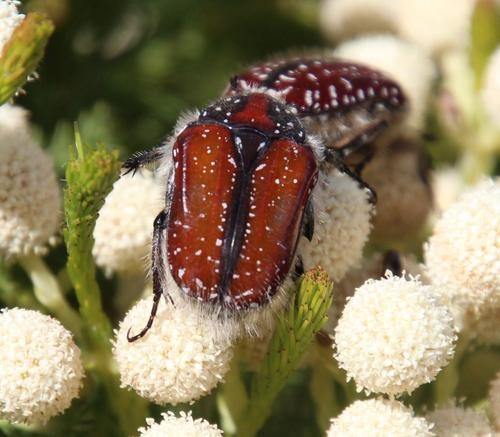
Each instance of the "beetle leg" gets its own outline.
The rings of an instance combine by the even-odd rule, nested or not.
[[[357,181],[361,188],[366,189],[369,193],[369,202],[376,205],[377,196],[375,191],[357,174],[350,169],[345,163],[342,155],[340,151],[335,149],[326,149],[325,153],[325,157],[326,161],[330,163],[336,167],[338,171],[345,174],[349,176],[356,181]]]
[[[298,279],[303,275],[305,271],[303,263],[303,261],[300,255],[298,255],[296,259],[295,267],[293,272],[292,274],[292,278],[294,281]]]
[[[123,163],[122,168],[124,171],[123,175],[125,175],[131,172],[134,176],[138,169],[152,164],[163,158],[165,151],[164,147],[157,147],[151,150],[138,152],[134,154],[128,159]]]
[[[383,261],[382,262],[383,266],[383,270],[382,274],[384,274],[386,270],[390,270],[394,276],[402,276],[402,266],[400,254],[394,250],[389,250],[384,253]]]
[[[362,132],[356,134],[344,144],[334,147],[334,148],[339,150],[344,158],[358,151],[368,144],[373,143],[380,134],[388,128],[389,125],[386,119],[381,119],[374,122],[370,125],[363,128]]]
[[[152,269],[153,291],[153,304],[148,322],[144,328],[137,334],[133,336],[130,336],[130,328],[127,333],[127,338],[130,343],[144,336],[151,327],[157,312],[160,299],[163,293],[163,289],[164,267],[163,260],[165,255],[164,252],[165,245],[164,236],[164,231],[166,227],[167,218],[167,214],[164,209],[156,218],[154,222],[154,227],[152,247]],[[169,294],[167,295],[173,305],[173,300]]]
[[[304,213],[303,225],[302,232],[305,237],[311,242],[313,237],[314,231],[314,207],[310,199],[306,206]]]
[[[364,154],[360,162],[355,165],[354,170],[356,174],[361,175],[361,173],[364,168],[372,159],[375,153],[375,149],[373,145],[371,144],[367,144],[363,149]]]

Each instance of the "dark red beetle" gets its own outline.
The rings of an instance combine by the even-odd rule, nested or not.
[[[270,300],[291,269],[297,243],[301,232],[312,238],[311,228],[303,218],[318,171],[316,160],[302,125],[291,109],[264,93],[251,93],[224,98],[202,111],[197,120],[188,124],[176,137],[172,147],[173,171],[169,183],[166,208],[155,220],[153,244],[153,266],[154,305],[148,325],[138,334],[128,338],[133,341],[143,336],[152,324],[163,288],[163,260],[166,255],[170,271],[176,283],[189,296],[210,304],[220,305],[230,312],[262,305]],[[124,166],[129,172],[160,157],[163,152],[158,149],[127,161]]]
[[[229,313],[263,305],[270,300],[291,270],[300,233],[311,239],[313,231],[313,216],[309,201],[317,176],[319,161],[324,160],[350,175],[368,188],[362,180],[344,164],[344,151],[357,148],[376,137],[404,107],[405,99],[397,84],[376,71],[355,64],[317,60],[293,60],[260,65],[232,79],[226,97],[203,110],[196,119],[180,130],[170,147],[161,147],[132,157],[123,165],[128,173],[159,159],[169,159],[170,152],[174,166],[168,182],[166,207],[155,219],[152,260],[154,305],[146,327],[139,334],[127,338],[133,341],[143,336],[152,325],[161,295],[169,295],[163,288],[165,274],[163,260],[167,259],[171,275],[186,295],[211,305],[219,305]],[[325,148],[312,148],[313,141],[304,126],[334,120],[334,142]]]
[[[354,166],[358,174],[374,152],[370,144],[390,125],[395,125],[406,112],[407,101],[399,85],[394,81],[380,72],[366,66],[336,59],[296,58],[287,60],[272,61],[254,66],[232,78],[226,93],[230,95],[237,94],[249,89],[271,90],[277,93],[281,100],[295,108],[308,133],[318,134],[325,143],[327,154],[324,158],[340,162],[347,156],[364,148],[361,161]]]

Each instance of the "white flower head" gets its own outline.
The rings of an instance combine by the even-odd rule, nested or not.
[[[412,278],[408,279],[388,275],[382,280],[369,280],[355,291],[354,295],[347,303],[335,330],[336,357],[340,365],[356,383],[358,390],[396,395],[406,392],[410,393],[420,385],[433,380],[440,369],[446,365],[453,355],[455,336],[452,317],[446,308],[438,303],[430,286],[423,285],[417,280]]]
[[[146,418],[147,427],[139,428],[139,436],[144,437],[174,437],[178,436],[187,437],[223,437],[223,432],[213,425],[203,419],[193,419],[191,412],[186,413],[181,411],[178,418],[173,412],[168,411],[167,413],[162,413],[163,420],[157,423],[151,418]]]
[[[327,333],[333,333],[344,308],[347,302],[353,295],[356,289],[362,285],[369,279],[379,279],[384,277],[387,270],[391,268],[391,263],[399,262],[401,271],[414,276],[420,276],[422,281],[422,270],[416,259],[410,255],[403,255],[390,251],[385,253],[377,253],[363,260],[360,266],[350,269],[343,278],[342,280],[334,285],[334,299],[328,313],[328,319],[323,328]]]
[[[358,182],[344,174],[340,174],[335,168],[320,173],[318,182],[313,192],[313,201],[315,216],[314,235],[311,242],[304,238],[301,239],[297,252],[302,258],[305,271],[317,265],[321,265],[335,282],[340,280],[349,269],[361,260],[363,248],[368,238],[371,228],[370,222],[373,212],[373,205],[369,203],[369,195],[367,191],[359,186]]]
[[[377,195],[376,213],[373,220],[373,230],[371,236],[374,240],[384,242],[411,238],[422,229],[426,222],[432,207],[432,194],[429,179],[429,170],[425,155],[419,144],[414,144],[403,137],[390,143],[387,148],[378,151],[363,171],[363,179],[373,188]]]
[[[498,128],[500,128],[500,46],[493,53],[490,58],[486,70],[481,92],[481,96],[485,109],[493,124]]]
[[[493,432],[490,426],[487,416],[482,412],[456,405],[454,401],[450,401],[444,405],[437,408],[433,411],[427,414],[426,418],[430,423],[434,424],[433,431],[440,437],[468,437],[472,436],[483,437],[493,437]]]
[[[443,213],[442,217],[437,221],[424,253],[425,263],[429,278],[435,286],[443,303],[448,306],[454,315],[457,326],[462,328],[469,323],[465,318],[479,319],[483,311],[489,311],[500,306],[500,180],[485,180],[465,193]]]
[[[61,219],[60,212],[60,192],[56,177],[51,160],[32,138],[29,129],[26,111],[18,107],[3,104],[0,108],[0,256],[13,257],[33,254],[42,254],[46,252],[46,243],[54,243],[54,235],[59,228]]]
[[[321,28],[326,36],[334,42],[361,34],[366,34],[388,32],[395,29],[393,22],[391,3],[387,0],[324,0],[321,6],[319,16],[319,20]]]
[[[493,424],[497,432],[500,432],[500,371],[496,376],[491,385],[489,393],[490,407],[490,411],[492,419]]]
[[[114,183],[112,191],[107,196],[99,214],[94,231],[95,243],[93,249],[93,254],[97,265],[103,268],[108,275],[117,272],[136,274],[145,272],[150,258],[153,224],[156,216],[164,207],[164,194],[166,185],[161,178],[155,178],[149,171],[141,171],[134,175],[124,175]]]
[[[327,432],[327,437],[357,437],[361,436],[380,437],[396,436],[415,437],[425,437],[436,436],[432,431],[432,425],[423,418],[415,417],[413,411],[397,401],[381,399],[357,400],[349,406],[337,417],[331,420],[331,425]]]
[[[79,350],[74,343],[72,336],[57,320],[36,311],[15,308],[8,310],[0,310],[0,354],[1,358],[0,373],[0,419],[18,423],[43,424],[51,417],[60,413],[70,406],[72,399],[78,396],[84,374]]]
[[[127,339],[128,329],[133,334],[144,327],[149,317],[152,304],[152,297],[140,301],[129,311],[117,330],[114,345],[114,354],[121,377],[121,387],[130,387],[140,395],[158,404],[189,402],[196,400],[210,392],[224,377],[229,368],[229,364],[232,357],[232,343],[228,335],[212,336],[214,330],[225,328],[221,325],[217,328],[209,325],[217,324],[217,319],[209,320],[206,315],[196,311],[196,307],[179,299],[175,299],[175,306],[162,301],[152,327],[143,338],[131,343]]]
[[[418,131],[422,128],[427,107],[427,103],[433,80],[436,76],[436,69],[430,57],[420,48],[389,35],[373,35],[360,37],[356,39],[342,43],[334,51],[334,56],[359,62],[382,71],[392,78],[401,86],[409,101],[410,111],[409,115],[404,124]]]
[[[448,50],[457,49],[466,50],[469,41],[471,18],[476,0],[399,0],[390,4],[394,22],[401,37],[421,47],[430,53],[438,55]]]
[[[11,37],[14,31],[20,24],[24,20],[25,16],[24,14],[20,14],[17,9],[18,1],[8,0],[0,0],[0,58],[5,45]]]

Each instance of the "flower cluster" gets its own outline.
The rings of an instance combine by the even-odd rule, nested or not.
[[[212,320],[211,322],[195,311],[195,307],[178,300],[175,305],[161,305],[152,328],[145,337],[134,343],[128,343],[127,332],[141,329],[146,324],[152,304],[152,298],[147,298],[136,304],[129,312],[120,325],[120,329],[116,331],[116,338],[114,346],[114,354],[121,377],[122,386],[132,388],[142,396],[158,404],[191,402],[212,391],[216,385],[222,381],[229,368],[229,364],[232,357],[232,343],[226,338],[216,338],[207,334],[207,324],[218,322]]]
[[[457,325],[462,328],[475,322],[485,323],[486,319],[483,314],[487,312],[493,316],[500,306],[500,181],[487,180],[465,193],[454,203],[447,208],[434,226],[433,234],[429,240],[425,250],[425,262],[428,275],[437,288],[441,299],[452,309]],[[495,332],[490,330],[489,336]]]
[[[345,409],[339,416],[333,419],[330,427],[327,432],[327,437],[345,437],[350,436],[355,437],[363,435],[377,437],[382,437],[392,435],[404,435],[410,437],[430,437],[435,435],[432,431],[432,424],[420,417],[415,417],[414,413],[400,402],[381,399],[372,399],[368,400],[358,400]]]
[[[43,424],[51,417],[61,413],[70,406],[72,400],[78,396],[81,387],[84,373],[79,350],[74,343],[72,336],[57,320],[35,311],[17,308],[0,311],[0,354],[2,358],[0,369],[0,419],[20,423]]]
[[[343,277],[350,267],[356,266],[361,259],[363,248],[367,241],[371,228],[371,218],[374,211],[369,201],[368,192],[359,186],[357,182],[348,176],[333,169],[322,174],[313,195],[313,200],[317,218],[313,240],[310,242],[303,238],[299,247],[298,252],[302,258],[305,268],[309,269],[319,264],[328,272],[332,279],[339,280]]]
[[[8,257],[17,257],[34,253],[45,253],[47,244],[54,241],[54,237],[60,226],[60,192],[56,177],[51,160],[33,139],[29,129],[26,111],[19,107],[4,104],[0,109],[0,255]]]
[[[148,427],[139,429],[139,435],[143,437],[157,437],[174,436],[197,437],[201,436],[212,437],[222,437],[222,432],[214,425],[209,424],[206,420],[200,419],[193,419],[191,412],[186,413],[181,411],[179,417],[169,411],[162,414],[163,420],[157,424],[153,419],[147,418],[146,420]]]
[[[247,72],[259,85],[232,78],[221,101],[180,119],[172,136],[155,149],[128,160],[120,177],[118,152],[86,146],[75,128],[75,150],[66,168],[64,199],[66,250],[42,260],[62,227],[60,190],[52,161],[30,133],[27,111],[9,103],[0,105],[0,256],[10,262],[0,264],[0,303],[13,309],[0,309],[0,431],[74,429],[109,415],[117,434],[148,436],[188,436],[256,435],[274,410],[272,405],[294,371],[307,367],[290,392],[308,387],[311,406],[297,414],[297,420],[315,420],[327,436],[492,436],[500,432],[500,203],[498,153],[500,146],[500,42],[487,25],[500,11],[492,2],[468,0],[322,0],[317,23],[333,46],[322,52],[258,65]],[[19,14],[16,0],[0,0],[0,101],[9,101],[36,68],[53,25],[39,13]],[[292,165],[310,164],[311,185],[301,185],[300,174],[286,180]],[[196,403],[203,397],[203,409],[159,412],[158,406]],[[96,43],[90,31],[72,42],[83,53]],[[101,54],[119,51],[121,34],[110,36]],[[147,284],[142,299],[132,305],[129,291]],[[271,154],[291,145],[297,159]],[[269,190],[258,185],[257,170],[270,178]],[[1,55],[23,60],[24,70]],[[247,149],[245,134],[260,140]],[[83,410],[78,426],[68,423]],[[44,21],[46,29],[37,35],[37,25]],[[221,222],[206,220],[207,210]],[[259,274],[270,268],[258,288]],[[225,153],[213,154],[212,142]],[[85,399],[71,405],[83,390]],[[10,88],[1,82],[10,74]],[[289,194],[300,186],[302,195]]]
[[[484,412],[477,411],[471,408],[467,408],[456,404],[451,400],[445,405],[441,406],[426,415],[426,419],[434,425],[433,430],[437,436],[449,437],[458,436],[456,437],[477,436],[493,437],[493,431],[490,425],[488,418]]]
[[[133,176],[129,175],[122,176],[114,185],[99,213],[94,232],[95,243],[93,249],[93,254],[98,266],[102,267],[108,275],[114,272],[130,274],[144,273],[149,263],[153,221],[163,207],[164,188],[160,182],[151,174],[144,171]]]
[[[420,284],[417,280],[395,277],[390,275],[378,281],[369,280],[357,289],[353,297],[347,302],[335,331],[336,357],[340,366],[346,370],[349,377],[354,379],[359,390],[397,395],[406,392],[410,393],[419,386],[434,379],[436,375],[449,361],[453,354],[453,344],[456,338],[453,328],[452,317],[445,307],[437,304],[433,288]]]

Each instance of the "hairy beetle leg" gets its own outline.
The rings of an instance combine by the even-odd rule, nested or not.
[[[314,209],[313,204],[311,200],[309,200],[306,206],[304,213],[302,233],[307,240],[312,241],[314,233]]]
[[[354,170],[356,174],[361,175],[361,173],[365,166],[371,161],[375,154],[375,149],[373,145],[369,144],[363,147],[363,158],[354,166]]]
[[[132,172],[132,176],[141,168],[151,165],[164,157],[164,147],[157,147],[153,149],[145,151],[138,152],[133,155],[123,163],[122,168],[124,171],[123,175],[126,175]]]
[[[369,202],[372,204],[376,204],[377,198],[376,192],[372,189],[370,185],[362,179],[359,175],[354,172],[346,165],[344,161],[342,151],[335,149],[327,149],[325,152],[325,157],[326,161],[334,165],[337,170],[349,176],[356,181],[357,181],[361,188],[363,188],[367,190],[369,194]]]
[[[137,334],[133,336],[130,336],[130,328],[127,333],[127,338],[129,342],[133,342],[142,337],[148,332],[152,325],[158,309],[159,302],[164,291],[162,285],[164,276],[164,269],[163,265],[165,241],[164,240],[164,229],[165,231],[168,216],[165,210],[159,213],[154,222],[154,227],[152,247],[152,268],[153,290],[153,304],[148,322],[144,328]],[[166,294],[172,304],[174,303],[172,298],[168,293]]]

